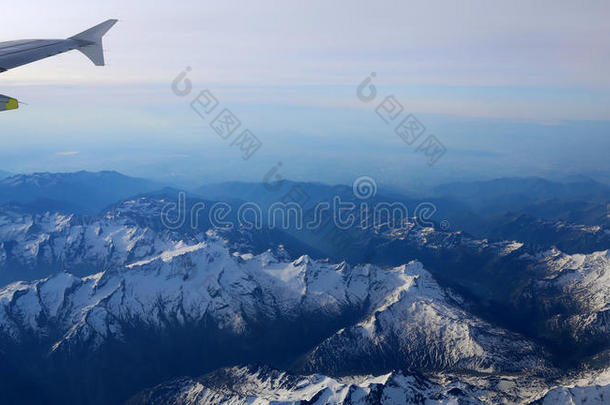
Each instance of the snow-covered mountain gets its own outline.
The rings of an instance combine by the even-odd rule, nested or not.
[[[58,402],[118,403],[144,388],[171,381],[145,393],[152,403],[270,403],[274,401],[314,403],[403,403],[409,399],[441,403],[522,403],[603,397],[607,391],[605,379],[582,381],[580,369],[566,369],[584,364],[593,370],[607,366],[610,350],[608,307],[610,300],[610,256],[606,250],[583,254],[567,254],[557,249],[543,250],[518,241],[478,239],[463,233],[413,225],[399,233],[380,229],[352,231],[355,254],[345,263],[324,259],[314,249],[277,230],[212,229],[204,219],[197,228],[166,229],[160,221],[161,209],[176,198],[161,192],[119,201],[95,217],[62,212],[37,212],[16,204],[0,207],[0,281],[5,281],[0,291],[0,388],[18,387],[36,380],[35,390],[4,390],[25,403],[38,403],[40,398],[53,398]],[[265,364],[294,374],[263,368],[225,368],[243,364]],[[195,376],[218,370],[201,378],[171,379],[181,375]]]
[[[557,387],[548,392],[544,397],[532,403],[532,405],[604,405],[608,403],[608,399],[610,396],[610,385],[601,386],[593,385],[594,386]]]
[[[494,326],[460,308],[461,298],[441,288],[419,262],[388,268],[364,264],[353,266],[314,260],[306,255],[290,262],[282,251],[242,254],[229,248],[229,242],[212,230],[195,243],[178,243],[158,254],[92,275],[80,277],[67,273],[59,273],[41,280],[13,283],[0,290],[0,341],[9,365],[22,359],[54,368],[62,364],[73,370],[75,362],[89,359],[83,373],[104,380],[96,369],[107,362],[142,358],[153,350],[179,358],[192,354],[196,367],[179,366],[171,373],[205,372],[239,359],[247,359],[309,372],[319,369],[337,375],[354,372],[417,368],[422,370],[451,371],[474,375],[517,372],[541,376],[552,372],[544,351],[523,337]],[[166,376],[163,372],[146,374],[139,363],[132,361],[122,367],[127,375],[142,374],[142,379],[130,384],[118,372],[108,377],[106,384],[124,384],[123,390],[105,391],[104,402],[117,400],[112,395],[126,395]],[[88,385],[60,367],[56,377],[79,382],[73,390],[86,389]],[[185,341],[179,336],[194,336]]]
[[[607,371],[572,385],[561,385],[562,381],[547,381],[529,376],[502,375],[469,377],[461,375],[440,374],[428,375],[392,372],[376,376],[368,375],[331,378],[320,374],[294,375],[265,367],[235,367],[217,370],[197,378],[177,378],[147,390],[133,397],[127,404],[170,405],[201,405],[224,404],[238,405],[255,404],[265,405],[276,404],[354,405],[453,404],[471,405],[490,404],[573,405],[606,404],[610,388]]]
[[[599,352],[610,347],[610,254],[608,250],[586,254],[578,254],[568,255],[556,249],[552,249],[533,256],[529,254],[523,255],[523,259],[532,262],[532,268],[538,272],[538,277],[530,281],[527,287],[522,290],[522,294],[515,298],[514,306],[526,308],[537,307],[546,314],[546,320],[541,335],[548,336],[555,334],[562,334],[577,344],[597,347]]]
[[[222,404],[243,405],[255,403],[260,405],[279,404],[314,404],[318,405],[349,404],[357,405],[374,404],[409,404],[424,403],[447,404],[484,404],[468,391],[468,384],[447,382],[442,385],[433,382],[422,377],[408,376],[398,373],[390,373],[376,377],[370,376],[354,376],[346,378],[332,378],[322,375],[296,376],[266,368],[235,367],[216,371],[198,379],[180,378],[153,388],[131,399],[127,404],[172,405],[201,405]]]
[[[161,199],[140,198],[126,201],[99,217],[87,217],[74,214],[63,214],[55,212],[48,212],[40,214],[24,212],[20,208],[6,207],[0,209],[0,281],[24,280],[42,277],[58,271],[65,270],[81,275],[96,273],[103,269],[117,267],[161,252],[194,240],[187,232],[178,235],[160,227],[155,227],[150,224],[139,222],[138,218],[147,218],[154,223],[159,222],[161,208],[165,202]]]
[[[51,211],[36,213],[21,205],[0,206],[0,285],[15,281],[39,279],[64,270],[79,276],[95,274],[105,269],[119,268],[133,262],[158,255],[162,252],[184,244],[196,244],[210,227],[208,215],[200,214],[195,222],[191,218],[178,228],[168,229],[161,220],[162,209],[167,205],[176,203],[178,191],[170,190],[139,196],[118,202],[97,216],[89,216]],[[228,238],[233,249],[240,249],[244,253],[254,251],[258,252],[281,245],[296,256],[307,252],[317,254],[315,250],[277,229],[268,229],[245,231],[237,227],[232,229],[218,229]],[[190,213],[194,204],[204,204],[209,207],[213,203],[199,199],[186,199],[186,210]]]
[[[211,321],[219,331],[232,335],[253,334],[258,326],[278,321],[296,321],[317,317],[341,319],[348,314],[362,314],[357,325],[348,325],[315,349],[308,357],[306,368],[327,369],[335,373],[348,370],[351,363],[363,369],[414,366],[433,369],[456,369],[483,372],[510,371],[541,368],[544,364],[542,354],[523,338],[492,326],[456,307],[456,303],[439,287],[419,262],[388,269],[367,265],[353,266],[314,261],[305,255],[293,262],[284,262],[269,251],[259,255],[231,253],[225,241],[210,233],[205,241],[193,245],[179,244],[153,257],[83,278],[63,273],[39,281],[14,283],[0,290],[0,329],[6,338],[22,340],[27,333],[41,338],[59,336],[47,342],[51,352],[86,345],[89,351],[100,348],[108,338],[123,340],[125,328],[136,324],[152,330],[184,326],[195,327]]]
[[[553,351],[557,361],[573,365],[610,349],[610,334],[608,330],[608,307],[610,300],[610,262],[607,249],[586,254],[567,254],[555,248],[541,250],[534,246],[515,241],[502,241],[480,240],[461,232],[444,232],[429,228],[418,229],[414,228],[403,234],[380,235],[370,239],[366,248],[370,253],[368,257],[370,262],[394,265],[400,260],[408,260],[416,258],[424,263],[436,280],[458,292],[467,299],[465,306],[476,312],[484,314],[486,319],[545,342]]]
[[[420,263],[411,263],[401,268],[404,283],[393,291],[365,317],[360,322],[340,330],[316,347],[307,357],[305,367],[306,371],[316,371],[335,375],[347,372],[366,372],[393,369],[414,369],[475,370],[482,373],[489,373],[505,371],[519,372],[543,367],[542,355],[531,342],[499,328],[495,328],[459,308],[459,298],[455,301],[442,290]]]
[[[586,225],[557,220],[550,221],[537,218],[527,215],[506,215],[497,221],[498,222],[489,233],[495,238],[527,241],[545,248],[555,247],[567,253],[590,253],[607,249],[610,245],[610,229],[603,221],[599,221],[600,225]]]
[[[419,258],[431,264],[434,276],[442,279],[445,284],[475,288],[490,294],[491,300],[510,302],[506,306],[517,315],[534,309],[538,316],[529,318],[533,329],[546,324],[539,332],[532,332],[535,336],[557,341],[567,333],[588,344],[609,343],[607,330],[608,274],[609,265],[606,254],[598,252],[586,255],[566,255],[555,249],[542,254],[519,242],[478,240],[459,232],[447,232],[413,226],[402,233],[383,234],[367,239],[368,247],[376,253],[370,258],[385,268],[401,268],[402,264]],[[129,199],[117,204],[98,217],[86,217],[56,213],[34,214],[4,207],[0,212],[0,278],[7,281],[41,278],[66,271],[76,278],[95,275],[105,270],[107,275],[125,268],[140,268],[146,261],[189,247],[198,246],[208,238],[198,229],[168,230],[160,224],[160,211],[170,199],[158,196]],[[360,349],[365,341],[371,343],[370,353],[384,351],[383,346],[402,335],[403,325],[384,324],[385,314],[396,311],[399,317],[419,316],[432,323],[431,314],[439,313],[449,318],[464,318],[464,313],[450,312],[444,307],[431,307],[409,302],[398,292],[394,303],[381,302],[380,308],[372,307],[376,303],[367,301],[373,318],[367,320],[380,328],[372,330],[384,336],[382,340],[377,337],[369,340],[356,325],[328,338],[327,344],[331,353],[337,352],[332,346],[334,341],[357,340]],[[218,230],[224,235],[225,248],[238,253],[258,253],[264,245],[259,243],[258,249],[252,249],[254,237],[248,232]],[[441,295],[446,293],[427,289],[429,273],[414,286],[429,295]],[[472,324],[468,330],[484,340],[483,335],[494,334],[488,327]],[[350,303],[345,311],[363,310],[357,305],[364,305],[364,298]],[[503,268],[508,262],[511,273],[493,270],[492,266]],[[451,308],[465,310],[462,302],[453,302]],[[426,357],[411,365],[419,367],[426,366]],[[442,359],[448,365],[458,366],[455,360]],[[412,264],[405,267],[406,274],[417,266]],[[376,360],[377,365],[396,366],[395,362],[387,364]],[[505,290],[510,283],[516,284],[515,290]],[[309,361],[318,364],[313,352]],[[410,339],[420,334],[412,329]],[[365,364],[354,354],[355,363]],[[443,343],[452,347],[451,339]],[[445,334],[440,340],[451,338]],[[453,298],[449,297],[444,302],[451,302]],[[382,281],[388,284],[391,277]],[[477,278],[485,278],[473,284]],[[418,310],[426,315],[417,315]]]

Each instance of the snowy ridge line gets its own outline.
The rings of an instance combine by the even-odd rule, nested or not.
[[[531,343],[512,333],[496,328],[456,307],[421,264],[416,262],[388,269],[370,265],[353,266],[316,261],[305,255],[293,261],[282,261],[269,251],[257,255],[247,256],[231,253],[226,241],[209,231],[206,241],[193,245],[177,244],[177,248],[162,253],[154,259],[82,278],[65,273],[29,283],[15,283],[0,290],[0,331],[17,342],[26,335],[52,336],[59,331],[60,339],[48,343],[52,352],[87,342],[89,350],[100,350],[108,338],[123,340],[125,330],[136,322],[154,331],[174,327],[196,327],[205,319],[212,319],[220,330],[235,336],[249,333],[260,322],[287,319],[296,321],[306,314],[316,314],[338,319],[349,311],[362,311],[361,323],[350,326],[328,339],[306,356],[305,367],[325,369],[335,362],[332,353],[342,356],[341,361],[350,362],[353,355],[368,359],[363,365],[374,361],[380,353],[386,352],[388,367],[393,359],[402,359],[405,365],[421,363],[431,367],[456,368],[484,372],[521,368],[530,369],[544,368],[545,361]],[[385,343],[398,339],[395,347]],[[342,348],[334,348],[335,342],[341,342]]]
[[[153,405],[160,404],[203,405],[221,404],[242,405],[255,403],[260,405],[312,403],[318,405],[388,405],[425,403],[446,405],[461,404],[471,405],[492,404],[585,405],[597,404],[602,405],[610,387],[590,384],[575,387],[558,385],[530,376],[463,377],[448,374],[416,375],[396,371],[376,376],[368,375],[341,377],[330,377],[318,374],[304,375],[292,375],[282,371],[260,366],[243,366],[220,369],[195,379],[186,377],[174,379],[138,394],[128,401],[129,405],[145,403]]]

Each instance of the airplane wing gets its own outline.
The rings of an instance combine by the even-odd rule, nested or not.
[[[0,73],[19,66],[73,50],[78,50],[86,56],[97,66],[102,66],[105,64],[103,51],[102,38],[117,21],[116,19],[110,19],[83,32],[67,39],[49,40],[20,40],[16,41],[0,42]],[[0,95],[0,111],[18,108],[18,102],[13,98],[6,96]]]

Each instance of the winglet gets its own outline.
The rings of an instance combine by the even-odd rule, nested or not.
[[[0,95],[0,111],[12,110],[20,108],[19,107],[19,102],[15,99],[11,97],[2,95]]]
[[[114,19],[111,19],[69,38],[70,39],[78,41],[83,45],[77,49],[85,55],[97,66],[104,66],[104,58],[102,41],[102,37],[115,25],[118,20]]]

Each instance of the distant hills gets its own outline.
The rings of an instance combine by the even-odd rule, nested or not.
[[[560,182],[535,177],[525,178],[503,178],[486,181],[461,182],[438,185],[429,196],[416,198],[380,188],[375,196],[366,201],[371,204],[379,201],[404,203],[413,215],[416,206],[423,202],[432,203],[438,209],[431,219],[435,223],[446,221],[452,230],[461,230],[479,238],[512,239],[548,247],[556,246],[567,252],[590,252],[606,246],[610,225],[609,208],[610,200],[610,186],[579,175]],[[41,173],[13,175],[0,180],[0,205],[14,206],[31,213],[57,212],[93,215],[125,199],[145,195],[167,194],[166,186],[147,179],[131,177],[114,171],[91,172],[80,171],[72,173]],[[228,202],[234,208],[245,201],[257,203],[264,209],[275,202],[299,202],[305,211],[310,210],[319,202],[330,202],[334,196],[340,196],[343,201],[360,202],[354,197],[351,185],[330,185],[314,182],[285,181],[269,183],[228,182],[203,185],[187,193],[189,198]],[[319,249],[323,254],[338,260],[343,259],[327,242],[310,233],[289,231],[295,237]],[[179,190],[171,189],[170,195],[176,197]]]
[[[496,210],[509,209],[533,204],[542,201],[548,200],[581,201],[606,202],[610,201],[610,186],[587,178],[570,179],[565,182],[557,182],[535,177],[530,178],[503,178],[487,181],[465,182],[450,183],[437,186],[434,190],[435,194],[441,197],[449,197],[459,200],[474,209]]]
[[[0,204],[13,203],[27,205],[34,210],[39,209],[59,208],[81,214],[95,214],[107,206],[119,200],[138,194],[161,188],[160,184],[144,179],[126,176],[114,171],[106,171],[96,172],[80,171],[72,173],[37,173],[26,175],[13,175],[0,180]]]

